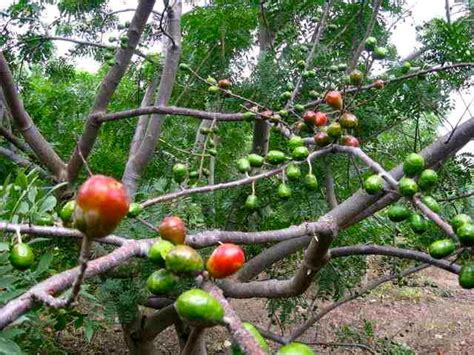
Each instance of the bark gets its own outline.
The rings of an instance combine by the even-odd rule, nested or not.
[[[4,148],[0,146],[0,155],[21,167],[28,169],[34,169],[38,172],[41,177],[49,180],[51,177],[51,175],[45,171],[43,169],[32,162],[13,152],[8,149]]]
[[[178,67],[181,50],[181,28],[180,23],[182,7],[181,1],[178,0],[172,8],[168,10],[168,32],[175,42],[169,40],[162,74],[158,90],[158,94],[155,102],[155,106],[167,106],[172,93]],[[142,143],[137,151],[135,155],[130,155],[126,165],[122,180],[130,196],[134,195],[136,191],[139,178],[141,177],[146,167],[151,160],[155,151],[160,134],[164,116],[160,114],[153,114],[150,119]]]
[[[155,0],[141,0],[134,15],[127,33],[128,41],[128,47],[124,49],[119,49],[115,58],[115,64],[111,67],[103,80],[95,99],[91,113],[88,118],[82,135],[68,163],[68,180],[73,181],[78,175],[83,164],[82,156],[86,161],[91,152],[98,135],[100,127],[100,122],[98,122],[98,115],[104,113],[130,62],[135,49],[136,48],[147,21],[155,3]]]
[[[197,328],[193,328],[190,333],[187,340],[186,344],[181,353],[181,355],[205,355],[207,354],[205,342],[205,329]]]
[[[59,180],[64,180],[66,166],[37,128],[30,116],[25,110],[22,102],[17,92],[13,77],[5,58],[2,52],[0,52],[0,83],[7,104],[10,112],[17,127],[23,136],[25,140],[31,148],[40,162]]]

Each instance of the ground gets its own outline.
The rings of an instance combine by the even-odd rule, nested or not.
[[[408,281],[407,286],[399,287],[388,284],[381,286],[366,297],[347,303],[330,313],[320,321],[319,325],[309,330],[301,340],[309,342],[334,343],[363,343],[380,352],[396,354],[407,354],[411,352],[403,351],[405,344],[418,354],[474,354],[474,291],[463,290],[458,285],[457,276],[431,267]],[[65,334],[61,336],[61,342],[69,354],[127,354],[119,327],[96,335],[90,344],[83,341],[79,335]],[[247,300],[233,300],[232,303],[242,318],[263,327],[269,326],[263,301]],[[225,332],[218,328],[212,328],[207,335],[213,340],[207,343],[209,354],[228,354],[230,343]],[[175,332],[169,329],[158,338],[157,345],[160,354],[179,354]],[[319,345],[314,347],[318,354],[335,354],[370,353],[369,351],[353,347],[337,347],[325,348]],[[373,336],[363,335],[364,323],[373,325]],[[273,331],[277,332],[279,328],[273,327]]]

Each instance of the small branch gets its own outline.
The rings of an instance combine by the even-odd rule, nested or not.
[[[445,202],[452,201],[460,199],[468,198],[469,197],[474,196],[474,191],[472,192],[461,195],[451,197],[440,199],[438,199],[438,202]]]
[[[4,127],[0,127],[0,135],[4,137],[7,141],[14,145],[17,148],[23,152],[28,155],[32,155],[31,149],[30,149],[28,145],[23,142],[6,129]]]
[[[43,169],[32,162],[13,152],[5,148],[0,146],[0,156],[2,156],[5,158],[10,160],[14,163],[21,167],[28,169],[33,169],[37,171],[40,175],[43,178],[47,179],[51,179],[51,175],[44,170]]]

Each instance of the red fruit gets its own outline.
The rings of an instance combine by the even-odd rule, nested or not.
[[[378,89],[382,89],[384,86],[384,81],[380,79],[376,79],[378,80],[374,80],[373,85],[374,87]]]
[[[244,252],[240,246],[231,243],[227,243],[219,246],[215,249],[209,258],[206,264],[206,268],[210,275],[218,279],[224,278],[233,274],[241,268],[245,262],[245,256]]]
[[[126,215],[129,209],[129,201],[127,193],[123,185],[113,178],[101,175],[94,175],[84,182],[80,188],[76,200],[76,205],[74,214],[76,227],[86,234],[89,238],[101,238],[111,233]]]
[[[345,135],[341,137],[341,144],[346,146],[359,147],[359,143],[358,139],[350,135]]]
[[[273,116],[273,112],[271,110],[267,110],[265,111],[259,113],[259,114],[262,118],[262,119],[266,120],[264,119],[269,119]]]
[[[169,216],[165,217],[159,226],[159,232],[162,238],[169,241],[173,242],[175,244],[184,244],[185,239],[186,235],[186,228],[184,223],[182,219],[176,216]]]
[[[319,132],[314,135],[314,139],[315,143],[318,147],[322,147],[327,145],[331,143],[331,139],[327,133],[325,132]]]
[[[231,85],[231,82],[227,79],[223,79],[218,81],[218,86],[223,89],[229,89]]]
[[[326,104],[327,104],[337,109],[341,109],[343,105],[342,97],[340,92],[336,91],[331,91],[326,94],[325,99]]]
[[[319,127],[322,126],[326,125],[328,121],[327,115],[324,113],[320,112],[316,112],[315,125]]]
[[[315,124],[316,116],[316,112],[309,110],[305,112],[303,116],[304,121],[307,123]]]

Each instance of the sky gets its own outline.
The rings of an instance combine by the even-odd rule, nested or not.
[[[434,18],[445,18],[445,0],[407,0],[407,6],[411,11],[411,15],[401,21],[393,28],[390,42],[395,45],[401,58],[405,57],[421,46],[417,40],[415,27],[424,23]],[[451,98],[454,109],[447,115],[447,120],[454,125],[459,122],[463,122],[474,116],[474,104],[468,109],[465,108],[474,100],[474,88],[470,88],[460,93],[452,93]],[[90,58],[83,58],[76,62],[78,68],[88,71],[95,71],[99,68],[99,64]],[[129,8],[135,8],[137,4],[137,0],[114,0],[111,6],[113,10]],[[63,55],[75,45],[64,42],[56,42],[57,51],[59,55]],[[453,7],[451,13],[453,18],[456,18],[456,14],[462,9],[462,5],[454,4],[454,0],[449,1]],[[131,19],[133,12],[119,14],[119,18],[122,23]],[[0,10],[19,0],[0,0]],[[474,142],[471,141],[462,151],[468,151],[474,154]],[[52,21],[58,14],[51,10],[44,22]],[[161,11],[163,7],[163,1],[156,1],[155,10]],[[449,126],[443,127],[439,126],[439,135],[448,132]],[[192,7],[186,1],[182,10],[187,13]],[[195,0],[194,4],[204,4],[207,0]],[[156,51],[159,47],[150,49]],[[392,23],[389,19],[388,23]]]

